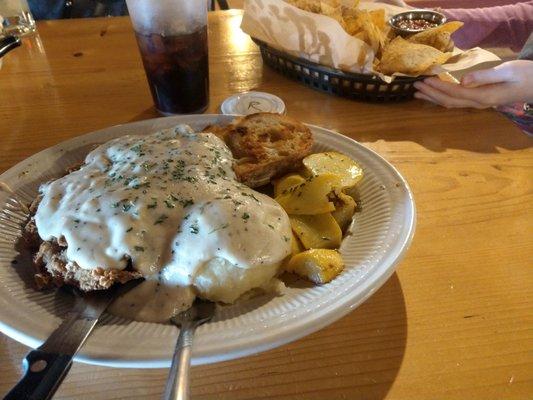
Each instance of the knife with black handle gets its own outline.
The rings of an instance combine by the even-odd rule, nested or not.
[[[73,310],[69,312],[61,324],[41,346],[27,354],[23,361],[24,375],[21,379],[4,398],[4,400],[45,400],[51,398],[68,372],[72,364],[73,358],[89,336],[102,314],[110,303],[119,295],[132,288],[140,282],[134,281],[118,287],[107,290],[88,293],[78,296]]]

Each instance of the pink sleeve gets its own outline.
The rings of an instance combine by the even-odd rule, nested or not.
[[[514,51],[520,51],[520,50],[533,30],[533,1],[528,1],[500,6],[466,9],[458,8],[441,10],[449,20],[457,20],[462,21],[466,24],[452,36],[458,48],[465,49],[478,46],[491,47],[509,47]],[[435,2],[433,6],[437,6],[439,2]]]
[[[452,36],[457,46],[462,49],[467,49],[478,46],[491,47],[510,47],[515,51],[520,51],[533,29],[533,1],[519,2],[512,2],[508,0],[429,0],[411,1],[407,0],[412,7],[429,8],[442,7],[442,12],[451,20],[463,21],[465,25]]]
[[[446,8],[466,8],[470,9],[475,8],[483,8],[496,6],[500,6],[508,4],[515,4],[518,2],[514,0],[407,0],[410,6],[418,8],[433,8],[437,7]]]

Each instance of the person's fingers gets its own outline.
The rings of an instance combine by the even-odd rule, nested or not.
[[[433,99],[430,97],[421,92],[417,91],[419,92],[415,92],[414,95],[415,98],[427,101],[434,103],[435,103]]]
[[[414,97],[417,99],[423,100],[432,101],[431,97],[425,95],[424,93],[420,92],[415,92]]]
[[[512,64],[504,63],[495,67],[471,72],[464,75],[461,80],[461,85],[465,87],[476,87],[489,84],[496,83],[511,81],[513,77],[512,76]]]
[[[459,85],[442,81],[440,79],[432,77],[424,80],[423,83],[451,97],[468,100],[484,105],[486,108],[494,104],[492,103],[497,103],[498,97],[502,95],[502,90],[494,85],[488,85],[477,88],[466,88]]]
[[[453,96],[453,94],[460,86],[457,84],[449,82],[444,81],[436,77],[429,77],[431,78],[426,78],[422,83],[426,85],[428,85],[437,89],[451,96]],[[421,82],[417,82],[415,83],[419,83]]]
[[[449,97],[459,99],[466,100],[470,107],[483,108],[516,102],[530,102],[533,85],[533,62],[522,60],[514,60],[500,65],[485,72],[478,71],[479,82],[487,82],[478,86],[467,87],[463,84],[459,85],[443,81],[435,77],[426,78],[423,82],[416,82],[414,87],[435,99],[440,98],[444,94]],[[432,88],[438,91],[439,96],[432,92],[427,88]]]
[[[431,98],[430,102],[431,101],[449,108],[464,107],[478,108],[478,109],[490,107],[488,105],[467,99],[453,97],[448,94],[428,85],[421,82],[416,82],[415,86],[419,91],[419,92],[427,97]]]
[[[472,106],[464,104],[462,100],[455,99],[444,96],[438,96],[434,97],[430,96],[421,93],[415,97],[418,98],[449,109],[454,108],[469,108]],[[478,107],[473,107],[476,108]]]
[[[432,102],[439,104],[447,108],[474,108],[478,109],[487,108],[488,106],[468,99],[456,98],[431,87],[427,86],[422,88],[422,93],[428,97],[430,97]]]

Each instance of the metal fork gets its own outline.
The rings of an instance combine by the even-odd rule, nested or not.
[[[189,372],[191,359],[193,339],[196,328],[202,324],[208,322],[214,316],[216,307],[215,303],[208,301],[196,299],[192,306],[187,310],[178,314],[170,319],[170,322],[180,328],[180,331],[174,352],[171,366],[167,380],[164,393],[162,398],[165,400],[185,400],[189,398]]]

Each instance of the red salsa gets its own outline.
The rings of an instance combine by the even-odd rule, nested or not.
[[[431,28],[438,26],[438,24],[434,22],[423,19],[405,19],[397,22],[397,26],[402,29],[417,30],[423,30]]]

